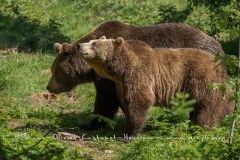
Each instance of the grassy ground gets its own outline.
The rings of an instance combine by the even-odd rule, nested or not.
[[[83,0],[82,3],[76,1],[64,0],[56,0],[51,2],[45,0],[41,1],[21,1],[21,6],[18,0],[11,4],[7,1],[0,2],[0,6],[8,5],[13,7],[1,7],[0,22],[0,76],[0,124],[2,124],[1,131],[0,144],[4,144],[6,148],[12,148],[4,152],[11,153],[22,154],[21,159],[37,159],[134,159],[237,159],[240,152],[240,129],[238,124],[235,129],[235,138],[233,144],[229,144],[229,140],[231,125],[233,118],[240,120],[239,113],[234,114],[229,116],[215,128],[211,129],[204,129],[200,127],[190,125],[186,114],[180,117],[178,112],[154,107],[150,110],[149,119],[143,132],[135,139],[127,143],[114,137],[123,137],[124,119],[120,114],[114,119],[115,127],[108,126],[100,129],[88,132],[78,129],[79,124],[91,119],[95,96],[94,86],[90,84],[79,85],[70,95],[62,94],[56,97],[52,97],[47,93],[45,88],[51,75],[50,70],[51,65],[55,57],[51,49],[54,42],[59,42],[72,41],[77,39],[88,32],[98,24],[104,20],[109,19],[118,19],[130,23],[141,25],[151,24],[153,19],[149,18],[143,19],[144,11],[147,8],[152,8],[159,5],[176,5],[177,10],[180,11],[186,7],[186,0],[155,1],[142,1],[137,4],[135,0],[127,1],[117,1],[118,5],[113,5],[111,1],[91,1]],[[29,147],[37,142],[47,131],[50,131],[37,146],[25,152]],[[13,49],[7,50],[7,48],[12,48],[18,46],[22,53],[17,52]],[[140,12],[133,10],[144,4],[145,7],[139,8]],[[123,13],[118,13],[124,5],[126,8]],[[137,12],[140,16],[130,16]],[[76,140],[69,140],[74,137]],[[102,7],[106,7],[104,11]],[[61,135],[62,139],[58,139]]]

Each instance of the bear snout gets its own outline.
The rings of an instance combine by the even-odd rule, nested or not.
[[[81,44],[77,44],[77,53],[81,55],[82,56],[88,56],[89,54],[89,49],[88,48],[89,46],[83,43],[79,43]]]
[[[58,94],[63,92],[63,89],[61,87],[57,88],[54,88],[49,85],[45,88],[49,91],[49,92],[54,94]]]
[[[55,93],[56,91],[49,85],[47,85],[46,89],[51,93]]]
[[[50,86],[48,84],[46,88],[48,90],[50,90]]]

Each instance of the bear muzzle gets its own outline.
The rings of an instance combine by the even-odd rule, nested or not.
[[[54,89],[50,86],[49,85],[45,88],[51,93],[58,94],[63,92],[61,87],[56,89]]]
[[[91,49],[89,48],[91,48],[89,44],[83,43],[81,43],[77,45],[77,53],[82,56],[86,58],[90,55]]]

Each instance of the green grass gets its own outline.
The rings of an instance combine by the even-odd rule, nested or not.
[[[123,136],[124,124],[123,118],[116,118],[117,126],[113,130],[109,127],[87,132],[77,129],[79,125],[89,119],[89,114],[93,109],[95,95],[95,91],[92,84],[80,85],[72,92],[75,96],[74,102],[69,100],[64,94],[58,96],[57,101],[52,103],[43,100],[35,101],[32,96],[45,91],[45,87],[50,76],[50,68],[55,56],[47,54],[10,53],[0,59],[0,66],[6,72],[5,76],[6,84],[4,88],[0,93],[0,110],[1,108],[0,117],[5,120],[7,128],[11,130],[10,134],[17,135],[30,135],[33,137],[41,137],[49,128],[53,129],[39,147],[39,151],[46,143],[50,143],[54,146],[57,146],[57,152],[61,152],[61,148],[69,148],[62,155],[69,157],[71,153],[79,153],[81,158],[89,158],[98,159],[100,154],[102,159],[172,159],[180,157],[184,159],[205,159],[209,157],[213,158],[224,159],[232,156],[237,157],[240,128],[238,126],[235,131],[236,136],[234,145],[229,149],[228,139],[233,115],[229,116],[219,127],[211,130],[207,130],[200,127],[188,126],[187,119],[180,117],[172,111],[165,109],[160,109],[157,107],[152,108],[149,113],[149,119],[143,132],[137,138],[129,143],[125,143],[117,140],[94,140],[93,137],[106,137]],[[52,139],[52,136],[59,131],[63,131],[76,134],[81,136],[85,133],[85,138],[91,138],[90,141],[63,142],[63,141]],[[34,144],[35,140],[31,139],[23,144],[27,146]],[[15,143],[20,147],[24,139],[18,138]],[[226,141],[212,139],[217,137],[226,138]],[[176,140],[179,136],[185,138],[182,140]],[[46,155],[52,150],[46,149]],[[228,150],[231,150],[232,155],[227,154]],[[15,149],[22,150],[15,145]],[[73,130],[70,128],[77,128]],[[221,155],[217,154],[224,153]]]
[[[48,80],[50,77],[50,71],[49,69],[53,61],[54,57],[49,55],[41,55],[41,53],[33,54],[18,54],[20,53],[14,54],[13,53],[3,58],[1,58],[1,66],[5,71],[6,69],[8,73],[5,78],[6,78],[8,82],[5,91],[8,96],[18,97],[19,98],[23,98],[27,96],[29,96],[34,93],[37,93],[44,90]],[[40,76],[35,76],[38,75]]]
[[[163,17],[158,16],[158,7],[164,5],[172,5],[176,8],[169,13],[180,13],[185,9],[187,0],[151,1],[124,0],[112,1],[90,1],[86,0],[80,1],[61,0],[51,1],[23,1],[12,0],[13,7],[6,7],[9,1],[0,1],[0,77],[0,160],[3,147],[9,149],[2,152],[10,156],[21,153],[37,141],[36,137],[42,137],[50,129],[43,141],[20,157],[19,159],[139,159],[237,159],[240,152],[240,128],[239,124],[235,127],[234,143],[230,145],[227,138],[230,136],[231,123],[235,117],[239,123],[240,118],[239,110],[234,114],[230,115],[215,128],[211,130],[191,125],[186,116],[181,116],[175,111],[154,107],[150,110],[147,124],[141,134],[135,139],[127,143],[121,140],[93,140],[98,136],[102,138],[118,136],[123,136],[124,130],[124,118],[115,118],[116,125],[114,129],[109,126],[92,131],[83,131],[78,128],[80,124],[85,122],[91,118],[94,105],[95,91],[93,84],[79,85],[73,92],[74,97],[70,98],[64,94],[60,95],[52,102],[41,96],[46,90],[45,88],[51,75],[50,68],[55,57],[53,53],[53,43],[73,41],[87,33],[102,21],[113,19],[141,26],[160,23]],[[204,18],[198,16],[205,8],[195,9],[192,16],[188,17],[187,22],[208,31],[209,27],[204,21],[209,21],[207,12]],[[53,138],[53,135],[63,131],[81,136],[85,135],[92,140],[65,141]],[[224,48],[231,54],[236,54],[235,36],[224,44]],[[237,56],[229,56],[228,61],[232,76],[237,65]],[[1,55],[2,50],[18,46],[21,52],[8,52],[6,56]],[[230,35],[227,30],[220,33],[224,41]],[[166,14],[167,18],[174,20],[176,15]],[[19,13],[12,14],[17,6]],[[213,138],[219,137],[227,140],[217,140]],[[24,138],[25,134],[30,135],[30,139]],[[195,21],[199,17],[203,22]],[[180,137],[186,139],[176,139]]]

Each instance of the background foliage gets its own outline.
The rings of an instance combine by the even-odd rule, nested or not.
[[[106,20],[116,20],[140,26],[144,26],[168,22],[179,22],[186,23],[202,30],[220,41],[226,54],[229,73],[231,77],[228,83],[223,85],[236,89],[238,58],[237,60],[239,34],[240,14],[240,3],[236,0],[161,0],[118,0],[114,1],[108,0],[100,0],[96,1],[90,0],[56,0],[50,1],[44,0],[40,1],[34,0],[1,0],[0,5],[0,124],[0,159],[237,159],[240,154],[240,116],[239,109],[233,114],[229,115],[216,127],[210,130],[191,125],[188,119],[188,114],[194,101],[187,99],[187,95],[180,94],[171,101],[174,110],[154,108],[150,110],[148,122],[144,130],[138,137],[127,144],[121,141],[111,140],[102,140],[70,142],[52,138],[62,130],[79,135],[102,136],[123,135],[124,118],[118,117],[112,122],[107,119],[101,118],[109,123],[109,127],[89,132],[79,130],[78,125],[92,117],[89,113],[93,110],[95,94],[94,87],[90,84],[81,85],[73,91],[73,101],[64,95],[59,96],[52,102],[34,100],[35,96],[45,91],[45,87],[50,77],[50,68],[54,59],[53,52],[53,43],[58,43],[74,41],[87,33],[97,25]],[[238,120],[234,130],[234,143],[229,143],[230,132],[233,119]],[[216,85],[212,87],[223,89],[224,87]]]

